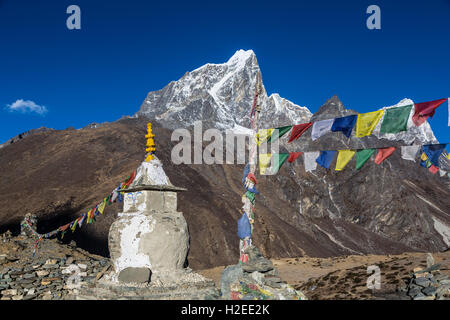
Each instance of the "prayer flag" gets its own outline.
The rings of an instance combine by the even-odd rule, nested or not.
[[[244,212],[242,216],[238,221],[238,231],[237,233],[240,239],[244,239],[250,237],[251,235],[251,226],[250,222],[246,213]]]
[[[436,100],[422,103],[414,104],[414,109],[415,107],[414,114],[412,118],[412,119],[415,125],[418,126],[422,125],[428,118],[432,118],[435,112],[435,109],[438,107],[448,99],[438,99],[440,100]]]
[[[257,144],[258,146],[262,143],[269,139],[270,138],[272,134],[275,129],[259,129],[257,134],[256,135]]]
[[[424,145],[423,147],[423,151],[427,156],[431,163],[436,166],[439,167],[439,158],[446,146],[446,144],[434,144],[432,145]]]
[[[284,163],[288,158],[289,157],[289,153],[283,153],[279,154],[274,154],[274,156],[272,158],[272,174],[276,174]]]
[[[292,130],[291,135],[288,142],[290,143],[291,142],[298,139],[304,132],[314,124],[312,122],[308,122],[310,123],[306,123],[292,126]]]
[[[272,154],[270,153],[268,154],[260,154],[259,157],[259,162],[260,174],[265,176],[267,168],[269,167],[272,156]]]
[[[317,162],[315,161],[319,155],[321,153],[317,151],[313,152],[305,152],[304,155],[304,164],[305,170],[306,172],[310,172],[317,169]]]
[[[339,171],[343,170],[348,163],[353,157],[355,155],[356,151],[352,150],[339,150],[335,171]]]
[[[362,150],[358,150],[356,156],[356,169],[359,170],[375,152],[375,149],[364,149]]]
[[[349,138],[354,127],[357,119],[357,115],[351,115],[346,117],[336,118],[334,121],[332,126],[331,131],[335,132],[338,131],[342,131],[344,135],[348,138]]]
[[[362,137],[370,135],[382,117],[384,113],[384,110],[378,110],[380,111],[376,111],[367,113],[359,114],[357,119],[356,128],[356,136],[358,137]]]
[[[432,164],[429,168],[429,171],[434,174],[436,174],[439,170],[439,168],[433,165]]]
[[[104,211],[106,206],[106,202],[104,199],[101,204],[98,205],[98,210],[102,215]]]
[[[268,138],[268,142],[273,142],[280,138],[290,130],[291,130],[292,126],[282,126],[284,127],[275,128],[275,129],[272,133],[269,139]]]
[[[409,106],[405,106],[387,109],[385,111],[385,115],[381,127],[380,132],[381,134],[390,133],[397,133],[403,131],[407,131],[407,125],[410,113],[411,113],[412,105],[407,105]]]
[[[402,146],[401,149],[402,159],[406,160],[415,161],[417,154],[420,148],[420,145],[413,145],[411,146]]]
[[[301,152],[293,152],[289,153],[289,155],[288,162],[292,163],[303,153]]]
[[[314,122],[313,125],[312,129],[311,138],[313,140],[315,140],[319,138],[328,132],[330,132],[334,121],[334,119],[328,119],[330,120],[325,120]]]
[[[330,166],[336,152],[337,151],[331,150],[324,150],[323,152],[322,150],[319,156],[316,160],[317,163],[323,167],[327,169],[329,169]]]
[[[386,159],[390,156],[392,155],[396,148],[397,147],[389,147],[387,148],[382,148],[378,149],[378,152],[375,158],[374,162],[379,165],[380,164]]]

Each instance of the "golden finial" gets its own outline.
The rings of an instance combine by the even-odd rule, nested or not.
[[[147,125],[147,133],[145,137],[147,138],[146,148],[147,156],[145,161],[148,162],[154,159],[155,148],[154,139],[154,135],[152,132],[152,125],[153,124],[149,123]]]

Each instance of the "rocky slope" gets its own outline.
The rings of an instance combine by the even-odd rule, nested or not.
[[[234,128],[248,125],[248,111],[253,99],[254,85],[259,68],[253,52],[238,51],[227,63],[220,65],[209,64],[191,72],[158,92],[151,92],[135,117],[84,129],[38,132],[0,149],[0,178],[8,183],[0,184],[0,232],[10,229],[17,232],[20,221],[28,211],[39,216],[39,232],[45,232],[70,221],[98,203],[134,170],[143,159],[145,147],[145,126],[148,121],[157,122],[154,126],[158,154],[172,183],[189,190],[179,195],[179,210],[184,213],[190,230],[191,242],[189,264],[193,269],[237,263],[238,243],[236,222],[241,215],[242,165],[174,165],[169,157],[174,144],[171,140],[172,129],[190,126],[199,120],[209,119],[204,127]],[[411,251],[442,251],[450,246],[450,189],[449,180],[432,174],[414,162],[402,160],[399,151],[380,165],[369,162],[359,171],[354,170],[354,159],[343,172],[328,171],[320,167],[314,173],[305,173],[301,159],[292,164],[285,164],[277,175],[259,178],[254,241],[265,257],[296,257],[305,255],[317,257],[371,253],[384,254]],[[340,133],[331,133],[312,143],[309,131],[296,142],[282,147],[291,151],[390,146],[415,142],[433,142],[434,136],[426,123],[419,131],[385,139],[376,135],[362,139],[347,139]],[[263,92],[262,128],[298,123],[313,119],[327,119],[352,113],[335,97],[328,100],[312,118],[309,111],[275,95],[269,96]],[[107,255],[107,236],[109,228],[121,208],[115,203],[93,225],[87,225],[72,235],[66,235],[66,241],[74,239],[78,245],[91,251]]]

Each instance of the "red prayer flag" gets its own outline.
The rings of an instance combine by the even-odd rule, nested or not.
[[[430,172],[434,174],[436,174],[439,170],[439,168],[433,165],[431,165],[429,169]]]
[[[289,155],[288,162],[292,163],[303,153],[301,152],[293,152],[289,153]]]
[[[290,138],[288,142],[290,143],[291,142],[298,139],[307,129],[313,125],[313,123],[312,122],[308,122],[310,123],[306,123],[297,125],[293,125]]]
[[[251,180],[256,186],[257,182],[255,175],[253,173],[249,173],[247,176],[247,178]]]
[[[390,156],[392,155],[396,148],[397,147],[390,147],[388,148],[382,148],[378,149],[378,152],[375,158],[374,162],[379,165],[380,164],[386,159]]]
[[[435,112],[435,109],[438,107],[448,99],[440,99],[438,100],[437,100],[426,102],[415,104],[414,105],[415,110],[412,119],[415,125],[418,126],[422,125],[429,117],[432,118]]]

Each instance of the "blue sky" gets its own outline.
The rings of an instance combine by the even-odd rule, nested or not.
[[[171,81],[179,79],[183,74],[204,64],[226,62],[237,49],[252,49],[257,55],[266,88],[269,93],[277,92],[282,96],[315,112],[332,95],[337,94],[346,106],[360,112],[372,111],[380,107],[394,104],[406,97],[422,102],[450,96],[450,0],[412,1],[397,0],[393,1],[262,1],[162,1],[44,0],[40,1],[0,0],[0,143],[24,131],[42,126],[61,129],[71,126],[79,128],[93,122],[113,121],[136,112],[149,91],[159,90]],[[443,104],[430,122],[440,142],[450,142],[447,105]],[[73,31],[66,29],[66,8],[73,3],[79,5],[82,13],[82,30]],[[367,30],[366,25],[366,7],[376,3],[381,9],[381,30]],[[20,99],[45,107],[41,114],[10,112],[5,108]]]

